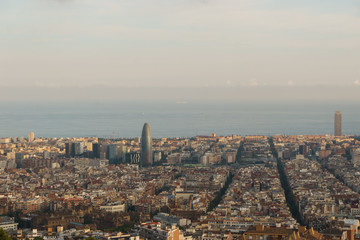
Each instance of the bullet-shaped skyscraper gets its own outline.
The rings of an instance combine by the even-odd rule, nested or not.
[[[141,141],[141,166],[151,166],[153,162],[152,145],[152,137],[149,123],[145,123],[143,127]]]
[[[334,121],[334,135],[337,136],[341,136],[342,134],[342,116],[340,111],[336,111]]]

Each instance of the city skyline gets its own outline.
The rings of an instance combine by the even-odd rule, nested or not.
[[[18,239],[49,236],[61,240],[64,235],[70,238],[111,236],[134,240],[159,236],[159,231],[171,234],[176,231],[179,236],[173,240],[191,240],[227,238],[229,232],[240,239],[267,235],[276,232],[290,236],[296,233],[307,239],[340,239],[341,235],[352,239],[359,234],[355,227],[360,225],[359,183],[358,176],[359,166],[360,137],[312,135],[272,136],[243,136],[235,135],[225,137],[214,135],[180,139],[165,138],[154,141],[154,166],[141,167],[139,152],[142,144],[140,138],[123,140],[117,139],[80,138],[64,139],[37,139],[32,142],[21,140],[0,144],[0,216],[0,226],[11,236]],[[144,124],[145,140],[149,137],[149,124]],[[33,224],[29,230],[27,223]],[[13,211],[18,212],[14,218]]]

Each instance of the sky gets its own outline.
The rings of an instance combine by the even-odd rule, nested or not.
[[[142,92],[141,98],[157,98],[166,92],[164,97],[178,100],[215,98],[231,100],[245,98],[310,99],[309,94],[315,99],[349,100],[360,100],[360,10],[360,1],[354,0],[157,0],[0,0],[0,99],[57,99],[66,98],[119,99],[123,96],[128,98]]]

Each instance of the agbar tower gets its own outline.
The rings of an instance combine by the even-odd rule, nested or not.
[[[143,127],[141,141],[141,166],[145,167],[147,166],[151,166],[153,163],[152,142],[152,136],[149,123],[145,123]]]

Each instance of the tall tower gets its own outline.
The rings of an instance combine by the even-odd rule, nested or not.
[[[65,145],[65,153],[66,157],[70,158],[72,155],[73,150],[72,145],[72,143],[70,142],[66,142]]]
[[[143,127],[141,141],[141,166],[151,166],[153,162],[152,145],[152,137],[150,127],[151,126],[147,123],[145,123]]]
[[[93,150],[94,158],[99,159],[100,159],[100,154],[102,151],[102,145],[99,143],[93,143]]]
[[[30,132],[29,134],[28,132],[28,142],[33,142],[35,138],[35,136],[34,132]]]
[[[342,134],[342,116],[340,111],[336,111],[334,121],[334,132],[335,136],[341,136]]]

